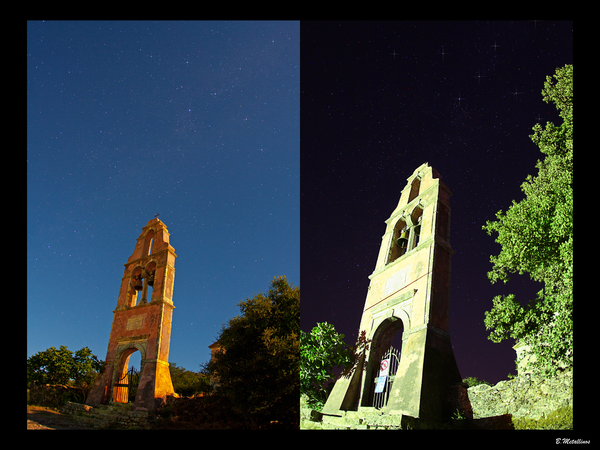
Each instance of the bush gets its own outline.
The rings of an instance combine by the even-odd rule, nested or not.
[[[571,405],[566,407],[561,407],[548,415],[537,420],[528,418],[512,418],[515,429],[521,429],[538,430],[542,429],[563,430],[573,429],[573,408]]]
[[[85,390],[89,389],[98,375],[103,370],[103,362],[93,355],[89,348],[85,347],[75,352],[70,351],[66,346],[60,346],[60,348],[51,347],[44,351],[39,352],[27,359],[27,386],[28,388],[34,385],[42,386],[48,384],[60,385],[72,384]]]
[[[273,422],[269,424],[259,424],[246,420],[242,414],[235,413],[231,402],[227,397],[219,395],[208,395],[199,397],[183,398],[169,397],[166,407],[157,413],[151,425],[152,429],[206,429],[219,430],[273,429],[278,428],[279,424]]]
[[[210,379],[207,375],[190,371],[178,366],[174,363],[170,363],[169,368],[172,382],[175,392],[184,397],[189,397],[200,394],[207,394],[211,392]]]
[[[59,385],[34,385],[29,389],[28,404],[59,408],[66,404],[69,401],[77,403],[83,403],[85,400],[85,391],[81,388],[71,386]]]
[[[462,380],[462,382],[467,384],[468,388],[483,384],[490,386],[492,385],[488,382],[483,380],[481,380],[476,377],[467,377]]]

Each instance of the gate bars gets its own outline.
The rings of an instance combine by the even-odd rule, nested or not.
[[[386,406],[394,379],[398,368],[400,356],[400,350],[390,347],[381,360],[380,367],[379,376],[374,378],[375,385],[373,399],[373,405],[376,409],[380,409]]]

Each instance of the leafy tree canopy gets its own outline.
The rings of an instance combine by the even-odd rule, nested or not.
[[[285,277],[276,277],[271,283],[267,294],[260,293],[238,304],[242,314],[229,320],[228,324],[223,326],[217,341],[222,350],[216,353],[210,366],[214,376],[218,378],[218,392],[230,399],[236,412],[244,414],[248,420],[257,422],[272,421],[297,427],[299,419],[299,343],[300,288],[292,286]]]
[[[210,380],[207,375],[200,373],[196,373],[179,366],[175,363],[169,363],[169,369],[172,382],[175,392],[183,396],[189,397],[194,395],[208,393],[211,391]]]
[[[482,384],[483,384],[490,386],[492,385],[488,382],[484,380],[482,380],[477,377],[467,377],[462,380],[462,382],[467,384],[469,388],[475,386]]]
[[[331,382],[335,380],[333,370],[336,366],[344,368],[353,363],[353,349],[343,341],[344,335],[336,332],[333,325],[323,322],[316,325],[310,333],[300,332],[301,348],[300,356],[301,360],[300,383],[300,392],[308,396],[308,404],[312,407],[319,408],[323,406],[332,387]]]
[[[51,347],[44,351],[39,352],[27,359],[27,385],[36,384],[40,385],[47,384],[67,384],[71,382],[76,386],[83,387],[89,387],[103,368],[103,362],[99,360],[91,351],[87,346],[73,353],[65,346],[60,346],[60,348]]]
[[[545,102],[555,104],[563,121],[560,127],[548,122],[544,129],[540,124],[536,124],[530,137],[546,157],[535,165],[539,173],[534,177],[529,175],[521,187],[526,197],[519,202],[514,201],[506,213],[499,211],[496,215],[496,221],[488,221],[483,228],[488,234],[497,233],[496,242],[501,245],[500,255],[490,257],[493,267],[488,276],[492,282],[509,280],[509,274],[516,273],[520,274],[529,273],[532,279],[544,283],[544,289],[525,306],[521,306],[513,294],[494,297],[492,310],[486,313],[485,322],[486,328],[492,331],[489,338],[496,343],[511,337],[530,346],[530,351],[537,357],[532,370],[547,374],[553,374],[558,366],[572,365],[573,333],[573,297],[572,293],[573,283],[573,65],[557,69],[554,77],[547,76],[542,95]]]

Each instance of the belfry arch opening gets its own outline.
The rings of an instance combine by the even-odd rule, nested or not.
[[[405,254],[408,248],[408,227],[406,222],[402,220],[398,220],[394,228],[392,241],[391,243],[391,247],[389,251],[388,263],[393,262],[400,257]]]
[[[134,268],[131,274],[130,295],[131,295],[130,306],[136,306],[137,304],[150,302],[153,295],[153,290],[156,271],[156,262],[152,261],[145,266],[138,266]]]
[[[421,232],[421,222],[423,211],[421,207],[417,205],[411,214],[411,221],[413,225],[412,227],[411,240],[409,247],[410,250],[418,246],[420,240]]]
[[[364,391],[362,395],[361,406],[373,406],[380,409],[386,405],[389,394],[393,385],[401,357],[404,326],[402,320],[396,317],[391,317],[384,320],[380,325],[372,338],[371,349],[366,369],[365,377]]]

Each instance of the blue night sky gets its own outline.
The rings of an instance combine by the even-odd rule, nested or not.
[[[273,277],[284,274],[293,285],[300,286],[300,26],[298,22],[83,22],[39,21],[27,23],[27,357],[50,347],[65,345],[73,352],[87,345],[100,359],[104,359],[125,262],[132,253],[142,227],[158,213],[170,232],[170,242],[178,256],[175,262],[174,312],[169,361],[198,372],[200,364],[210,359],[209,345],[213,343],[223,323],[240,313],[237,303],[267,289]]]
[[[396,205],[407,178],[425,161],[435,168],[451,191],[451,244],[453,249],[450,303],[450,334],[461,375],[497,382],[515,372],[513,342],[491,343],[483,321],[495,295],[514,293],[524,305],[542,287],[525,276],[514,276],[508,285],[489,283],[490,257],[501,250],[481,226],[524,196],[519,187],[528,175],[537,175],[536,161],[544,156],[529,138],[535,123],[561,125],[555,106],[542,101],[543,82],[559,67],[573,63],[573,21],[527,21],[177,22],[83,22],[31,21],[27,26],[27,356],[60,344],[74,351],[86,346],[104,360],[125,263],[132,252],[142,228],[159,212],[177,256],[175,263],[174,312],[169,361],[194,372],[211,357],[209,349],[224,323],[240,313],[237,303],[266,290],[275,276],[284,275],[297,287],[302,276],[301,329],[308,332],[319,322],[331,322],[350,345],[355,342],[369,282],[388,217]]]

